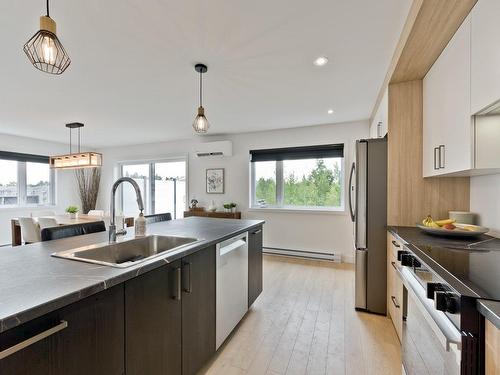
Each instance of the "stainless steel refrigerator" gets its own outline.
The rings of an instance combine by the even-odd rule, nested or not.
[[[349,182],[349,202],[351,217],[354,224],[355,266],[355,309],[380,314],[386,314],[386,246],[387,237],[386,233],[387,217],[387,138],[377,138],[379,139],[357,140],[356,145],[356,158],[351,167]]]

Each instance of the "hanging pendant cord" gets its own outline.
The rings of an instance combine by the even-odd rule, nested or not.
[[[78,128],[78,153],[82,152],[81,151],[80,146],[80,138],[81,140],[80,133],[80,128]]]
[[[71,155],[72,151],[72,130],[70,127],[69,131],[70,135],[69,139],[70,137],[69,144],[69,150]]]
[[[202,105],[202,70],[200,70],[200,108]]]
[[[46,13],[47,17],[50,17],[49,10],[49,0],[46,0],[46,8],[47,12]]]

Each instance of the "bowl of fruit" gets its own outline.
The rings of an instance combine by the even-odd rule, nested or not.
[[[453,219],[434,220],[429,214],[427,217],[423,219],[421,224],[417,222],[417,227],[427,233],[444,236],[463,237],[472,237],[487,233],[490,229],[485,227],[469,224],[464,224],[458,223]]]

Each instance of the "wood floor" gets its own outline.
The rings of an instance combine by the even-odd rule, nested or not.
[[[401,366],[399,342],[391,322],[386,317],[356,312],[353,305],[354,289],[354,271],[352,265],[302,260],[272,256],[264,256],[264,291],[213,360],[202,372],[209,375],[258,374],[354,374],[358,375],[369,374],[401,374]]]

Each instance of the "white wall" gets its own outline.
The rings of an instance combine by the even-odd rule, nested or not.
[[[181,141],[109,148],[102,149],[104,163],[103,167],[101,191],[98,204],[99,208],[108,209],[110,188],[118,173],[117,162],[158,159],[174,155],[189,154],[188,168],[189,179],[188,200],[194,197],[200,201],[200,205],[206,207],[213,198],[219,207],[223,203],[233,201],[237,203],[245,218],[266,219],[264,246],[290,249],[342,254],[344,261],[353,261],[352,224],[347,211],[339,213],[266,212],[249,210],[249,150],[254,149],[334,143],[345,143],[345,165],[344,170],[346,174],[353,159],[354,141],[361,138],[367,138],[369,134],[369,126],[367,120],[342,124],[326,125],[272,131],[248,133],[226,136],[213,136]],[[233,143],[233,156],[226,158],[196,158],[193,153],[200,142],[231,139]],[[225,167],[225,195],[205,194],[205,168]]]
[[[12,217],[29,216],[31,212],[50,209],[62,214],[65,208],[71,204],[80,206],[80,202],[77,193],[73,171],[56,171],[56,206],[14,208],[0,208],[0,245],[11,244],[11,231],[10,220]],[[5,151],[44,155],[50,155],[68,152],[68,146],[63,144],[37,140],[30,138],[0,134],[0,150]]]
[[[470,211],[479,214],[479,224],[490,228],[495,236],[500,237],[500,174],[495,175],[470,177]]]
[[[370,138],[379,138],[378,132],[379,132],[378,128],[378,124],[381,123],[380,137],[384,137],[388,131],[388,88],[386,88],[385,92],[381,100],[374,116],[371,122],[370,127]]]

